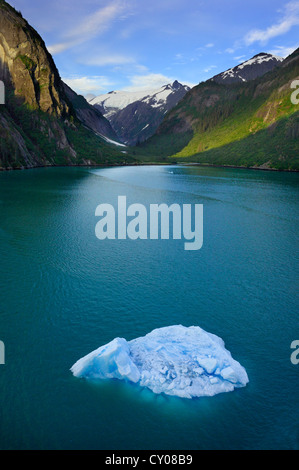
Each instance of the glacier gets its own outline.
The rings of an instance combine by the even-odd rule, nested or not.
[[[75,377],[91,379],[116,379],[129,381],[148,388],[157,394],[163,393],[169,395],[185,398],[191,398],[207,396],[213,396],[220,393],[232,391],[236,388],[244,387],[249,381],[246,370],[236,361],[225,347],[225,343],[221,338],[202,329],[198,326],[185,327],[181,325],[177,325],[156,329],[143,337],[127,341],[123,338],[117,338],[80,359],[72,366],[71,371]]]

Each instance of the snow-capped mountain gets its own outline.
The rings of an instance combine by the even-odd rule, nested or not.
[[[231,84],[241,82],[245,82],[256,79],[261,76],[279,66],[280,66],[284,59],[283,58],[266,53],[261,53],[256,55],[250,59],[237,66],[215,76],[211,80],[221,84]]]
[[[173,108],[185,95],[191,88],[176,81],[174,83],[166,85],[158,89],[146,90],[133,92],[119,91],[113,91],[107,94],[99,96],[90,100],[89,103],[102,113],[110,122],[117,135],[125,144],[134,145],[139,142],[142,142],[154,134],[163,119],[165,114]]]

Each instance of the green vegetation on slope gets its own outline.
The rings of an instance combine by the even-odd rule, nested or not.
[[[0,168],[16,168],[55,165],[84,165],[133,163],[135,160],[129,156],[123,154],[113,146],[105,143],[102,139],[73,119],[64,121],[39,110],[32,110],[28,105],[21,103],[15,98],[12,90],[7,92],[7,104],[0,107]]]
[[[210,165],[215,165],[240,166],[250,168],[254,167],[256,168],[284,170],[299,170],[299,150],[298,146],[299,138],[299,111],[288,118],[284,118],[279,120],[272,125],[255,133],[241,139],[210,150],[205,151],[189,157],[174,157],[177,162],[192,162]]]
[[[291,85],[292,81],[299,78],[299,59],[298,50],[287,59],[282,66],[254,81],[235,85],[229,85],[217,84],[211,80],[201,84],[191,90],[181,102],[167,116],[155,135],[144,144],[139,151],[138,155],[140,159],[145,159],[144,155],[161,155],[164,160],[181,162],[188,161],[222,165],[233,165],[249,167],[254,166],[262,166],[270,168],[289,169],[299,169],[298,160],[299,149],[298,120],[298,114],[299,106],[291,103]]]

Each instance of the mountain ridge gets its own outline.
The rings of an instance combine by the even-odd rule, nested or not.
[[[148,139],[155,131],[163,119],[165,114],[175,106],[185,95],[191,89],[186,85],[182,85],[176,79],[172,84],[168,84],[156,89],[144,90],[132,92],[128,91],[113,91],[92,99],[89,103],[101,112],[109,121],[120,140],[128,145],[136,145]]]
[[[219,84],[223,83],[227,84],[231,84],[249,81],[260,77],[271,71],[277,67],[281,65],[284,60],[282,57],[275,56],[275,55],[268,53],[261,52],[261,53],[255,55],[251,58],[234,67],[214,76],[210,80],[215,82]]]
[[[299,170],[299,126],[298,105],[291,102],[292,83],[299,79],[299,48],[277,67],[254,80],[229,84],[209,80],[198,85],[191,90],[176,107],[169,112],[153,137],[139,148],[139,158],[150,161],[160,155],[160,159],[165,162],[193,162],[207,164],[227,165],[287,170]]]

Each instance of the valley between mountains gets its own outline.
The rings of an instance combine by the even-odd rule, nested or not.
[[[5,105],[0,105],[0,169],[4,170],[63,165],[112,165],[158,163],[162,164],[185,163],[294,171],[299,170],[299,114],[296,84],[299,79],[299,49],[285,59],[264,52],[191,88],[176,81],[159,88],[136,92],[117,90],[98,96],[81,96],[63,82],[53,59],[40,35],[20,14],[4,0],[0,0],[0,79],[5,85]]]

